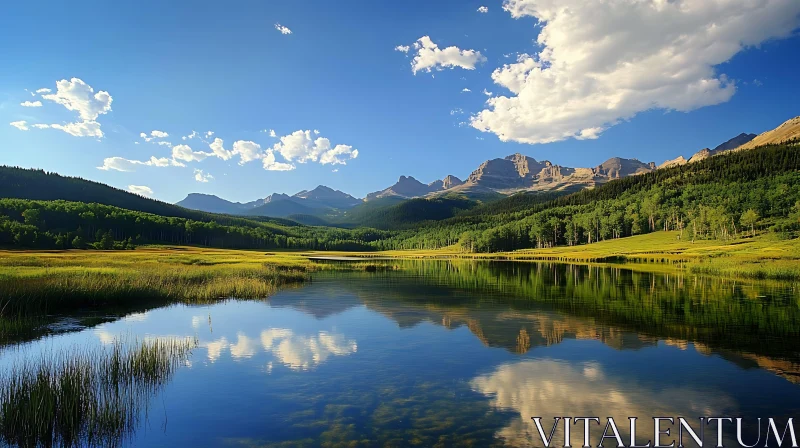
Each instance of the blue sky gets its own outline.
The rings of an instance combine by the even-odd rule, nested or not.
[[[683,0],[683,17],[654,0],[650,9],[580,8],[580,0],[438,1],[381,2],[288,0],[264,2],[62,2],[15,2],[5,6],[0,28],[0,137],[4,142],[0,164],[39,168],[91,179],[125,189],[132,185],[150,188],[153,197],[175,203],[190,192],[205,192],[241,202],[277,192],[292,193],[322,184],[359,196],[390,186],[399,175],[411,175],[426,183],[452,173],[463,179],[484,160],[519,152],[565,166],[594,166],[615,155],[659,162],[721,143],[741,132],[763,132],[800,113],[798,6],[796,0],[749,1],[745,0]],[[76,78],[113,98],[110,104],[91,98],[91,104],[79,103],[81,88],[60,95],[56,82]],[[107,159],[147,162],[152,156],[160,163],[113,165],[127,170],[99,169]],[[693,38],[680,40],[645,24],[649,19]],[[81,137],[51,126],[84,122],[99,126],[72,130]],[[448,54],[413,47],[425,35],[438,51],[453,46]],[[526,85],[492,79],[520,73]],[[542,70],[535,76],[522,70],[528,62]],[[236,150],[235,142],[252,156],[247,163]],[[219,137],[221,158],[208,147]],[[170,136],[144,141],[155,130]],[[41,107],[22,107],[25,101],[42,103]],[[278,23],[292,31],[285,35],[275,27]],[[396,46],[409,46],[408,53],[394,50]],[[420,56],[415,75],[411,63]],[[485,101],[503,96],[494,106]],[[183,140],[196,130],[201,136]],[[30,94],[45,87],[52,92]]]

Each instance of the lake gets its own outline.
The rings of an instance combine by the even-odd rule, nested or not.
[[[691,275],[638,272],[639,265],[629,267],[507,262],[385,261],[402,269],[371,273],[319,273],[305,286],[284,290],[264,301],[229,300],[208,306],[173,306],[136,312],[105,323],[0,348],[0,371],[8,373],[13,366],[74,347],[103,349],[118,340],[193,339],[197,345],[162,387],[143,398],[137,423],[118,440],[125,446],[542,446],[531,417],[541,416],[548,432],[555,416],[613,417],[626,432],[630,415],[648,421],[643,441],[652,437],[652,416],[697,418],[701,416],[772,417],[781,422],[800,413],[800,293],[793,284],[725,280]],[[572,433],[573,446],[580,446],[584,434],[577,424]],[[598,443],[602,427],[592,430],[593,446]],[[747,426],[745,435],[755,441],[754,425]]]

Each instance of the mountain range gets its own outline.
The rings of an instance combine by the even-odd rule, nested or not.
[[[663,168],[692,163],[730,151],[744,150],[767,144],[784,142],[800,138],[800,116],[787,121],[777,128],[759,135],[743,133],[713,148],[704,148],[687,158],[682,155],[657,165],[653,162],[646,163],[638,160],[614,157],[594,167],[567,167],[554,164],[547,160],[538,161],[531,157],[518,153],[504,157],[485,161],[464,180],[452,175],[426,184],[410,176],[400,176],[397,182],[387,188],[369,194],[362,200],[340,191],[321,185],[312,190],[299,192],[291,196],[277,193],[248,203],[231,202],[212,195],[193,193],[176,204],[187,208],[218,213],[257,216],[286,217],[297,215],[321,216],[348,210],[365,202],[380,202],[395,203],[400,200],[426,197],[430,198],[453,194],[470,198],[500,197],[520,192],[571,192],[594,187],[615,179],[647,173]]]
[[[351,208],[363,202],[346,193],[321,185],[312,190],[304,190],[291,196],[285,194],[275,193],[264,198],[245,203],[227,201],[214,195],[191,193],[185,199],[175,204],[186,208],[211,212],[238,215],[282,217],[300,214],[316,215],[333,210],[342,210]]]

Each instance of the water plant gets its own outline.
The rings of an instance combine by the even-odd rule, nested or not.
[[[169,382],[176,370],[187,358],[197,341],[189,339],[154,339],[129,343],[119,339],[109,346],[91,350],[76,347],[57,353],[44,354],[40,360],[26,360],[17,364],[0,376],[0,443],[15,446],[116,446],[131,436],[146,414],[150,399]]]

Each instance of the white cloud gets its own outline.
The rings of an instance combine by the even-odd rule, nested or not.
[[[336,164],[346,165],[346,160],[350,159],[354,159],[358,157],[358,150],[352,148],[352,146],[339,144],[335,146],[335,147],[326,151],[321,154],[319,162],[324,165],[329,164],[338,165]]]
[[[483,13],[488,13],[488,7],[484,6],[480,6],[477,10],[478,12]]]
[[[104,135],[100,128],[100,124],[96,121],[84,121],[80,122],[68,123],[64,125],[60,124],[52,124],[48,127],[55,129],[61,130],[71,135],[79,137],[91,137],[102,138]]]
[[[233,154],[230,150],[226,150],[223,146],[223,140],[219,138],[215,138],[214,142],[212,142],[209,146],[215,156],[223,160],[228,160],[232,158]]]
[[[399,45],[394,48],[395,51],[403,52],[404,53],[408,53],[410,49],[410,46],[406,45]]]
[[[194,178],[197,182],[206,183],[215,178],[210,174],[206,173],[205,174],[203,170],[199,169],[195,169],[194,172]]]
[[[491,96],[493,93],[484,88],[482,92],[483,94],[487,96]]]
[[[183,136],[182,139],[182,140],[193,139],[193,138],[198,136],[199,134],[195,131],[193,129],[192,133],[187,136]]]
[[[464,113],[463,109],[459,108],[457,108],[450,111],[450,115],[464,114],[462,113]]]
[[[153,192],[153,191],[150,187],[144,186],[130,185],[129,184],[128,189],[130,192],[144,196],[152,196]]]
[[[201,161],[208,157],[212,153],[208,153],[197,151],[193,151],[191,147],[187,145],[181,144],[183,145],[177,145],[172,148],[172,158],[176,160],[188,162]]]
[[[47,124],[33,124],[32,126],[38,129],[44,129],[51,128],[51,125]]]
[[[47,88],[41,88],[37,90],[36,89],[35,93],[40,94],[46,93],[50,93],[51,91],[51,89]]]
[[[137,166],[145,166],[164,167],[172,165],[175,166],[184,166],[178,162],[174,162],[167,158],[160,158],[152,157],[147,161],[132,160],[119,157],[104,158],[103,165],[97,168],[101,170],[112,170],[124,172],[130,172],[135,171]]]
[[[279,153],[288,161],[296,161],[300,163],[313,162],[318,162],[322,164],[346,164],[346,160],[357,158],[359,152],[348,145],[338,145],[332,147],[329,139],[322,137],[312,138],[312,131],[306,130],[299,130],[288,135],[280,137],[280,142],[273,145],[273,150]]]
[[[654,109],[687,111],[728,101],[735,94],[735,84],[724,75],[716,72],[715,67],[729,60],[745,47],[756,46],[769,39],[788,37],[798,25],[800,2],[793,0],[746,1],[742,0],[623,0],[612,2],[586,2],[582,0],[507,0],[503,7],[514,18],[532,16],[543,26],[537,40],[542,50],[532,56],[523,55],[516,63],[498,68],[492,76],[493,80],[510,91],[513,95],[490,98],[487,108],[472,118],[472,126],[482,131],[496,133],[501,140],[528,143],[547,143],[576,137],[595,138],[605,129],[646,110]]]
[[[56,82],[57,92],[42,95],[43,99],[52,101],[63,106],[68,110],[77,112],[82,121],[68,124],[53,124],[49,127],[61,130],[73,136],[102,138],[104,134],[100,129],[100,125],[96,120],[100,114],[105,114],[111,110],[112,97],[107,91],[100,91],[95,93],[93,88],[77,77],[70,80],[64,79]],[[38,89],[42,92],[46,89]]]
[[[214,132],[212,131],[208,131],[205,133],[205,137],[208,138],[209,138],[214,135]]]
[[[274,152],[270,150],[265,155],[263,158],[263,166],[265,170],[272,171],[287,171],[294,170],[296,167],[292,164],[287,163],[277,162],[275,158]]]
[[[158,130],[154,130],[152,131],[151,131],[150,135],[155,138],[164,138],[169,136],[170,135],[166,132]]]
[[[24,107],[42,107],[42,105],[41,101],[34,101],[32,102],[30,101],[26,101],[19,104]]]
[[[292,32],[289,28],[278,23],[277,23],[274,25],[276,30],[277,30],[282,34],[287,35],[292,34]]]
[[[478,51],[474,50],[462,50],[455,46],[451,46],[443,49],[441,49],[433,42],[429,36],[423,36],[413,44],[416,54],[412,61],[412,70],[415,75],[419,71],[429,72],[432,70],[442,70],[446,68],[453,68],[458,67],[469,70],[473,70],[478,62],[483,62],[487,59]]]
[[[29,129],[26,121],[22,120],[23,121],[19,121],[11,122],[10,125],[20,130],[24,131],[28,131]]]
[[[171,147],[172,145],[172,143],[167,141],[159,141],[161,142],[157,142],[158,145]]]
[[[85,121],[95,121],[99,115],[105,114],[111,110],[112,97],[108,92],[102,91],[94,92],[93,88],[77,77],[70,80],[63,79],[57,82],[57,89],[56,93],[43,95],[42,98],[62,105],[69,110],[78,112],[81,119]]]
[[[239,164],[243,165],[254,160],[262,158],[263,156],[260,145],[251,141],[243,141],[242,140],[234,142],[232,153],[240,156],[240,160]]]
[[[269,134],[269,136],[275,138],[277,137],[276,132],[272,129],[270,129]]]
[[[472,91],[468,88],[463,88],[461,92],[464,93],[470,92]]]

